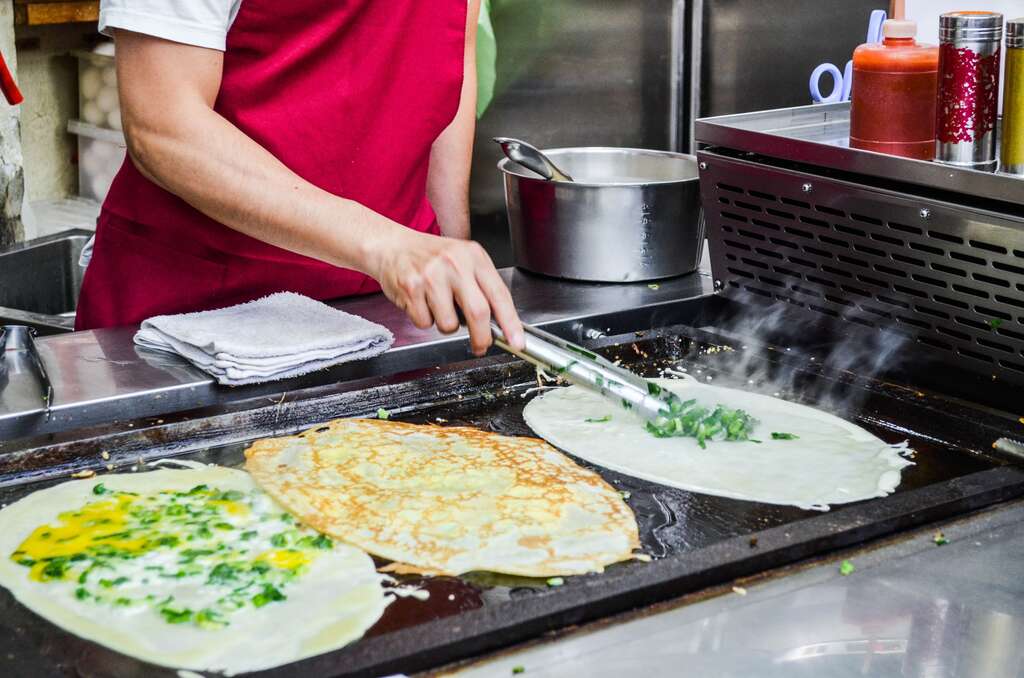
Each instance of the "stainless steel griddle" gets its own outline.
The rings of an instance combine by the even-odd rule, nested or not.
[[[652,377],[665,368],[684,369],[722,384],[739,385],[800,400],[809,398],[851,403],[850,417],[892,443],[907,439],[918,452],[897,493],[886,498],[837,507],[826,513],[717,498],[666,488],[596,468],[613,486],[630,493],[628,502],[637,515],[645,550],[655,561],[614,565],[601,575],[567,578],[564,586],[551,588],[541,581],[481,574],[458,578],[408,579],[431,590],[430,601],[398,600],[364,639],[338,652],[266,673],[270,675],[376,675],[425,669],[531,638],[544,632],[634,608],[1024,495],[1024,473],[991,453],[990,442],[1016,429],[1008,415],[879,379],[867,380],[822,366],[831,338],[805,335],[805,343],[765,344],[708,331],[708,327],[741,324],[752,308],[710,300],[692,323],[643,334],[630,333],[588,342],[590,347]],[[415,374],[358,382],[300,399],[236,412],[225,412],[92,439],[40,446],[9,456],[1,502],[7,502],[58,479],[32,480],[81,467],[103,468],[98,450],[107,449],[121,471],[167,455],[237,466],[248,439],[291,432],[335,416],[365,416],[384,406],[399,420],[475,426],[511,435],[531,434],[520,418],[526,390],[536,385],[532,367],[498,356]],[[26,611],[5,594],[0,597],[0,652],[12,653],[22,675],[74,672],[84,675],[172,675],[63,633]]]

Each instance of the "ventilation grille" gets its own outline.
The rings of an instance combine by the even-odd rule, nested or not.
[[[889,327],[907,334],[934,351],[947,352],[969,370],[1024,384],[1024,221],[795,172],[703,153],[701,183],[714,275],[727,296],[741,291],[760,298],[785,301],[830,317],[872,327]]]

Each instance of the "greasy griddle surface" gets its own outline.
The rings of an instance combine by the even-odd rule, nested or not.
[[[651,339],[619,338],[602,352],[651,377],[666,367],[684,368],[703,379],[711,376],[718,385],[738,385],[764,393],[777,392],[780,374],[785,373],[783,397],[807,400],[826,394],[856,404],[853,412],[844,414],[890,443],[908,440],[916,451],[915,465],[903,470],[903,481],[894,497],[833,507],[832,515],[839,519],[874,502],[891,501],[912,490],[932,486],[996,466],[998,462],[963,449],[986,449],[991,439],[971,440],[970,410],[952,411],[945,403],[938,409],[926,394],[875,382],[845,385],[842,377],[817,368],[793,373],[793,356],[766,351],[754,362],[756,375],[750,384],[746,374],[729,374],[739,353],[718,350],[715,344],[672,334]],[[483,645],[470,644],[432,655],[430,635],[411,641],[404,630],[445,617],[453,628],[462,627],[458,614],[525,600],[550,601],[554,610],[560,597],[600,598],[600,578],[635,577],[642,580],[651,564],[632,562],[613,566],[603,575],[567,578],[563,587],[549,587],[542,581],[481,574],[455,578],[406,578],[407,582],[425,586],[432,594],[426,603],[407,597],[392,604],[364,641],[324,657],[266,673],[285,675],[344,675],[352,671],[368,675],[397,668],[412,670],[474,652]],[[702,558],[712,545],[786,525],[795,549],[800,546],[800,527],[822,513],[715,497],[668,488],[602,469],[577,459],[581,464],[598,472],[613,486],[625,492],[639,524],[644,551],[659,561],[688,556]],[[175,676],[175,672],[149,666],[64,633],[25,609],[4,592],[0,593],[0,670],[4,675]],[[467,393],[464,399],[435,406],[412,407],[400,420],[472,426],[509,435],[533,435],[522,419],[522,408],[533,394],[523,394],[532,384],[527,381],[512,389]],[[244,443],[205,450],[185,457],[229,466],[241,465]],[[0,489],[0,501],[7,503],[44,485],[36,484]],[[543,619],[543,605],[538,605],[537,631],[566,623],[553,613],[549,621]],[[500,621],[479,631],[501,635]],[[405,409],[414,403],[395,403]]]

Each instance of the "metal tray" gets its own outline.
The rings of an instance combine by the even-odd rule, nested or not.
[[[775,158],[903,183],[907,183],[947,192],[954,192],[1016,205],[1019,210],[1024,200],[1024,179],[997,173],[984,172],[856,149],[849,148],[850,103],[844,102],[712,117],[698,120],[695,125],[695,139],[702,144],[720,146]]]
[[[1008,433],[1016,422],[1006,414],[962,404],[937,394],[856,377],[818,358],[815,347],[761,345],[737,336],[730,338],[691,327],[674,327],[642,337],[632,334],[598,340],[590,347],[652,376],[666,367],[684,368],[702,377],[799,400],[849,403],[847,416],[891,442],[909,439],[917,454],[898,491],[889,497],[836,507],[827,513],[718,498],[672,489],[596,468],[614,486],[630,493],[628,502],[636,514],[644,547],[655,561],[619,564],[598,575],[565,578],[565,585],[551,588],[540,581],[483,574],[416,580],[432,593],[427,603],[405,598],[394,603],[366,637],[344,649],[260,674],[345,676],[417,671],[510,645],[557,629],[642,606],[1024,495],[1024,472],[985,454],[994,438]],[[261,408],[202,417],[189,412],[176,421],[144,421],[134,431],[0,455],[0,502],[6,503],[83,468],[103,469],[102,449],[121,471],[167,455],[237,466],[249,439],[287,434],[337,416],[364,416],[384,405],[401,420],[469,425],[512,435],[530,435],[521,417],[527,389],[535,384],[533,370],[525,364],[498,357],[390,378],[343,385],[313,400],[271,401]],[[174,676],[176,672],[150,666],[65,633],[24,609],[5,592],[0,595],[0,651],[9,675]]]

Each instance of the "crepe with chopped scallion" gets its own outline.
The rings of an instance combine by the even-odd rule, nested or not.
[[[265,669],[338,648],[359,637],[380,617],[388,601],[371,559],[363,552],[300,525],[255,484],[246,472],[219,467],[109,475],[68,482],[35,492],[0,511],[0,581],[22,604],[66,630],[138,659],[174,668],[232,673]]]
[[[912,464],[903,455],[908,452],[906,443],[889,445],[862,428],[826,412],[778,398],[706,384],[690,379],[654,380],[655,387],[673,392],[680,400],[680,411],[651,426],[632,411],[618,411],[609,417],[606,399],[578,386],[550,390],[528,402],[523,414],[527,424],[539,435],[556,446],[593,464],[660,484],[711,495],[824,510],[831,505],[887,495],[899,485],[902,468]]]

